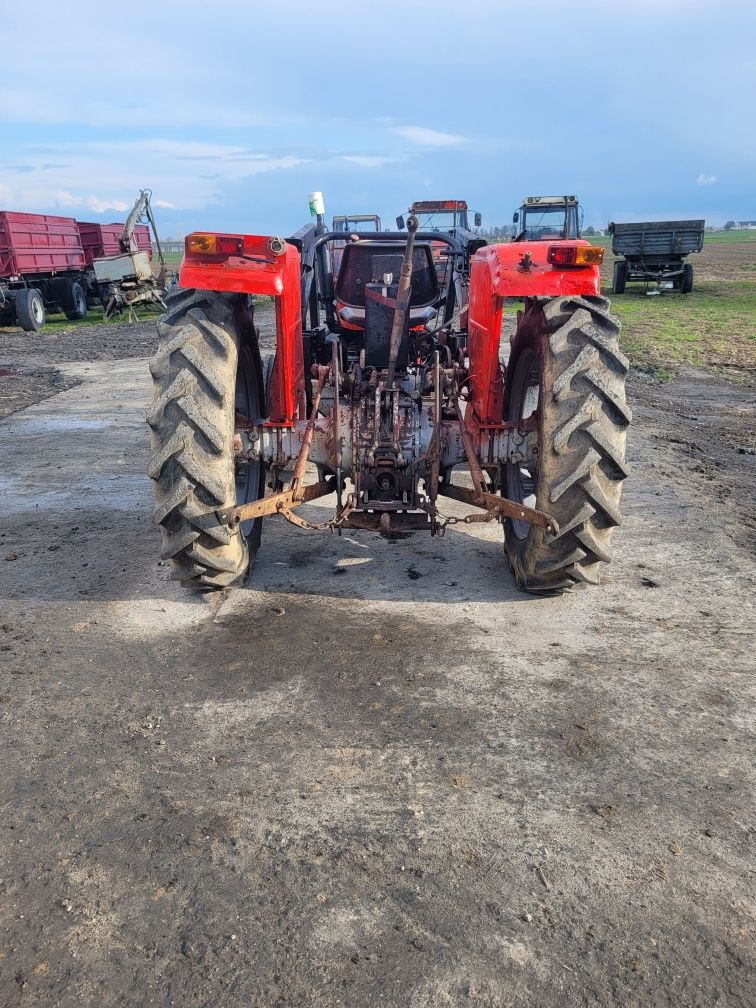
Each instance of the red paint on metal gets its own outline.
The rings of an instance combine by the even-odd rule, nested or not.
[[[180,269],[179,282],[181,287],[262,295],[274,297],[277,335],[275,362],[270,381],[268,410],[270,423],[288,425],[306,417],[306,406],[301,313],[300,257],[296,247],[287,244],[282,255],[275,256],[268,247],[269,237],[244,235],[244,247],[248,254],[243,257],[233,256],[221,261],[203,262],[198,258],[184,258]]]
[[[598,266],[575,268],[557,268],[547,262],[548,249],[561,243],[549,242],[518,242],[490,245],[479,250],[472,259],[468,323],[471,382],[472,388],[471,407],[465,412],[465,425],[471,428],[501,424],[503,416],[503,376],[499,356],[499,349],[503,307],[505,297],[555,297],[569,295],[600,295],[600,271]],[[589,246],[588,242],[573,240],[564,244]]]
[[[91,264],[94,259],[121,254],[119,240],[124,228],[124,223],[115,223],[105,224],[94,222],[84,222],[78,221],[77,224],[87,265]],[[139,250],[144,251],[152,258],[152,245],[148,224],[139,224],[135,226],[134,233]]]
[[[72,218],[55,216],[0,211],[0,278],[28,275],[50,274],[65,271],[82,269],[86,262],[76,221]]]

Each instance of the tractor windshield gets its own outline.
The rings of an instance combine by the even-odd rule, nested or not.
[[[524,208],[522,212],[521,235],[523,240],[535,240],[573,238],[579,237],[576,207],[555,207]]]
[[[366,231],[380,231],[381,227],[381,222],[379,217],[366,215],[354,217],[342,216],[333,218],[333,231],[357,232]]]
[[[436,211],[432,213],[418,213],[418,218],[420,222],[419,231],[449,231],[455,227],[462,225],[460,212],[451,210],[452,211]]]

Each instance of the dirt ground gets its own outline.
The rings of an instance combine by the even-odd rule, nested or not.
[[[308,533],[269,519],[251,585],[211,599],[186,596],[159,560],[146,467],[149,327],[124,326],[37,339],[31,355],[18,334],[0,334],[0,369],[56,372],[58,379],[12,402],[0,430],[0,715],[3,721],[2,843],[0,849],[0,1005],[66,1008],[113,1006],[540,1006],[751,1006],[754,939],[753,807],[754,385],[746,375],[735,384],[689,368],[665,384],[634,373],[629,391],[635,412],[623,525],[605,586],[551,600],[522,595],[511,584],[498,526],[455,526],[440,542],[418,537],[393,543],[368,533]]]

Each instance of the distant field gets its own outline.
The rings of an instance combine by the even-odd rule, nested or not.
[[[728,242],[738,243],[741,242],[756,242],[756,230],[750,231],[737,231],[733,230],[728,232],[718,232],[705,235],[705,243]]]

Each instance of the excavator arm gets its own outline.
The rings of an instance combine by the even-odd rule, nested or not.
[[[135,229],[136,224],[146,220],[150,227],[154,238],[157,254],[160,264],[158,279],[162,286],[165,282],[166,272],[165,261],[156,227],[155,221],[151,206],[151,189],[140,190],[140,194],[128,216],[119,239],[119,246],[123,253],[137,252],[139,248],[136,238]]]

